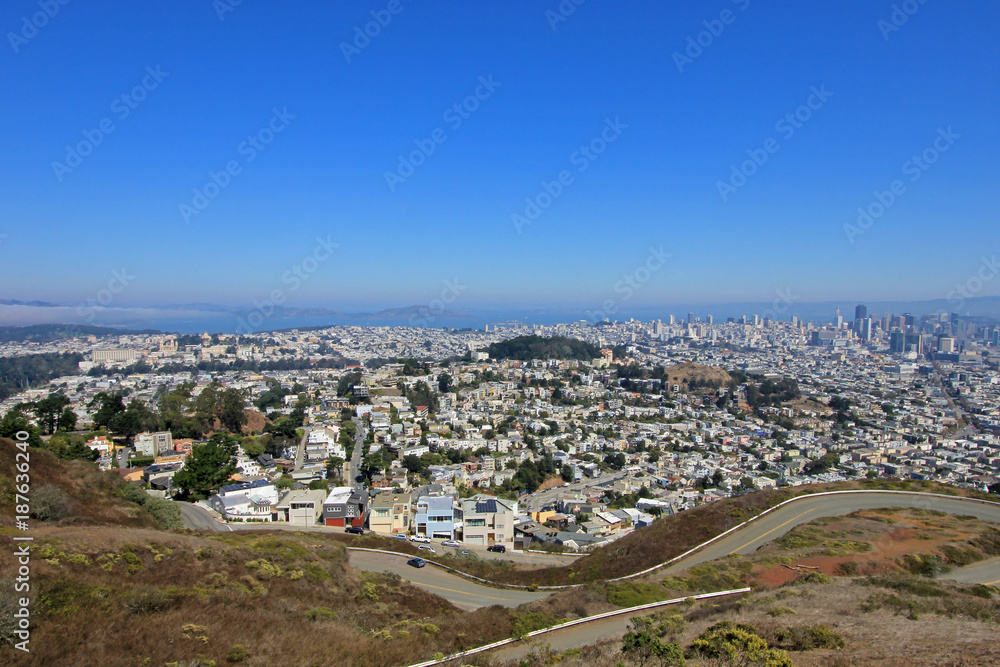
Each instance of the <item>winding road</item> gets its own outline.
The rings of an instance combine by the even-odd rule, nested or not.
[[[971,515],[983,520],[1000,524],[1000,506],[956,497],[925,494],[867,491],[848,493],[819,494],[802,496],[739,528],[658,571],[672,573],[732,554],[750,554],[764,544],[785,534],[797,526],[822,517],[841,515],[860,510],[894,507],[902,507],[934,510],[957,515]],[[365,570],[393,572],[463,608],[470,609],[496,604],[515,606],[545,597],[547,593],[487,587],[431,565],[420,569],[409,567],[404,562],[411,556],[370,553],[351,549],[351,565]],[[970,583],[1000,585],[1000,559],[993,559],[950,572],[945,578]],[[179,502],[186,526],[201,530],[224,530],[223,526],[204,508]],[[587,625],[585,634],[592,640],[604,632],[619,632],[623,626],[615,618],[596,626]],[[557,633],[545,637],[554,647],[562,643]],[[264,524],[249,524],[247,528],[272,529],[279,526]],[[576,628],[564,631],[578,637],[583,630]]]

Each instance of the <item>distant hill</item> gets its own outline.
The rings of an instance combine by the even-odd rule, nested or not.
[[[513,338],[509,340],[491,344],[488,348],[488,352],[491,358],[498,359],[509,359],[525,361],[535,359],[566,359],[591,360],[600,356],[600,348],[594,345],[581,340],[560,336],[555,336],[547,338],[535,335],[527,335]]]
[[[0,326],[0,343],[22,342],[46,343],[78,336],[87,336],[92,335],[98,337],[128,335],[149,335],[162,333],[158,330],[152,329],[135,330],[121,329],[87,325],[61,324],[39,324],[24,326]]]
[[[22,356],[0,358],[0,401],[11,395],[29,388],[41,386],[58,377],[79,374],[79,362],[83,360],[83,355],[76,353],[45,353]]]
[[[729,373],[721,368],[697,364],[692,362],[686,362],[666,368],[665,376],[670,383],[689,384],[696,379],[700,386],[712,386],[716,380],[722,388],[732,379]]]

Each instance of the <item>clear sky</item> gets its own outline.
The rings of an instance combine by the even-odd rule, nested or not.
[[[1000,5],[989,1],[903,3],[913,14],[896,13],[888,0],[655,2],[585,1],[566,17],[555,0],[432,1],[182,0],[167,3],[72,0],[46,18],[38,1],[8,0],[0,11],[0,88],[3,98],[0,168],[0,297],[77,303],[100,292],[124,268],[126,285],[115,284],[115,305],[248,304],[279,290],[287,304],[352,309],[426,304],[458,279],[457,307],[594,305],[612,297],[624,306],[769,300],[786,288],[803,301],[942,298],[1000,249],[1000,123]],[[879,209],[875,191],[889,191],[896,179],[899,194],[867,228],[856,227],[859,207]],[[511,221],[539,196],[546,205],[528,225]],[[745,183],[731,172],[755,154],[762,165],[747,165]],[[199,200],[213,173],[225,185]],[[979,296],[1000,294],[1000,279],[985,283]],[[420,148],[424,148],[411,172],[399,162]],[[908,162],[926,151],[934,164]],[[638,286],[629,293],[621,285],[626,275]]]

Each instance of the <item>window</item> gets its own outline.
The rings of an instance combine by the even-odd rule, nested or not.
[[[485,527],[485,519],[470,519],[466,521],[466,525],[470,527]]]

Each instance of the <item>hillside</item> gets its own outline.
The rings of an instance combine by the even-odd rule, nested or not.
[[[509,340],[490,344],[487,351],[492,359],[508,359],[524,361],[535,359],[563,359],[590,360],[600,357],[600,348],[594,345],[581,340],[561,336],[543,337],[536,335],[517,336]]]
[[[993,665],[1000,661],[1000,648],[994,640],[1000,623],[1000,591],[987,586],[948,581],[954,568],[1000,556],[1000,526],[966,516],[955,516],[924,509],[891,509],[858,511],[847,516],[823,518],[801,526],[748,556],[724,558],[679,572],[655,573],[635,581],[598,586],[609,602],[625,607],[682,597],[689,594],[750,586],[753,592],[695,605],[679,605],[651,616],[652,622],[637,627],[663,644],[674,643],[688,655],[689,665],[722,665],[698,654],[696,641],[724,623],[741,628],[772,649],[785,651],[788,660],[797,667]],[[525,659],[498,664],[537,667],[557,663],[566,667],[610,667],[628,659],[620,639],[610,639],[562,653],[543,650]],[[505,659],[519,652],[515,650],[500,654]],[[558,633],[549,639],[559,645]],[[589,632],[601,633],[596,624]]]
[[[127,500],[123,494],[125,484],[115,472],[101,473],[91,462],[83,460],[64,461],[45,449],[33,448],[29,451],[30,496],[34,526],[44,527],[90,525],[107,525],[135,528],[154,528],[159,524],[151,513],[139,504]],[[17,451],[12,441],[0,437],[0,532],[8,534],[13,531],[15,500],[15,455]],[[159,508],[167,500],[149,506]],[[147,501],[142,497],[143,506]]]
[[[692,382],[703,387],[725,387],[732,379],[728,372],[720,368],[698,364],[691,362],[684,362],[667,368],[664,375],[665,379],[670,383],[691,386]]]

